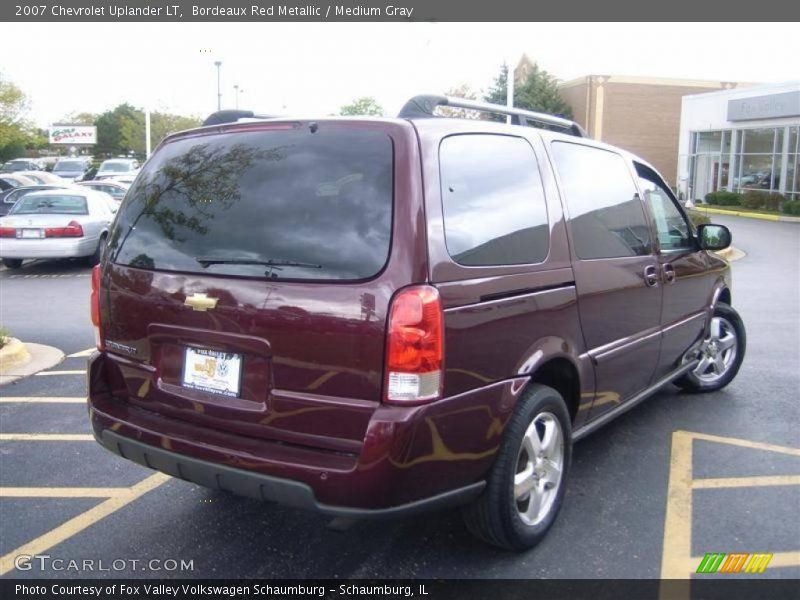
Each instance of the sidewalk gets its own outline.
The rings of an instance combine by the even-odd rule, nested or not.
[[[0,349],[0,385],[8,384],[43,370],[48,369],[58,364],[64,359],[65,355],[60,349],[40,344],[30,343],[23,343],[18,340],[11,338],[4,348]]]
[[[747,211],[741,211],[712,208],[700,203],[689,209],[705,214],[714,214],[736,216],[763,220],[785,222],[800,223],[800,217],[785,215],[755,213]]]

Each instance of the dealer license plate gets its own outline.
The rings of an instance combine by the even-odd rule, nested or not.
[[[203,349],[186,348],[184,364],[182,385],[185,387],[234,397],[238,397],[240,390],[240,381],[242,358],[241,354],[221,352]]]
[[[21,230],[21,238],[30,239],[28,238],[36,239],[40,239],[44,238],[44,231],[41,229],[34,229],[26,228]]]

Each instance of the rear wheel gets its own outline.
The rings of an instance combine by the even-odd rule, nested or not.
[[[1,260],[5,266],[9,269],[18,269],[22,266],[23,260],[21,259],[15,259],[5,258]]]
[[[101,237],[96,250],[94,254],[88,257],[88,261],[90,266],[94,266],[100,263],[105,253],[107,245],[107,237],[104,235]]]
[[[743,322],[737,312],[730,305],[718,303],[714,311],[707,336],[703,341],[694,358],[700,359],[696,367],[674,383],[683,389],[692,392],[712,392],[721,389],[730,383],[737,374],[744,358],[746,343],[746,334]]]
[[[507,549],[522,550],[533,547],[542,540],[553,523],[562,503],[572,452],[571,423],[565,402],[557,390],[533,383],[529,391],[519,403],[507,426],[497,457],[482,495],[464,510],[465,523],[471,532],[485,541]]]

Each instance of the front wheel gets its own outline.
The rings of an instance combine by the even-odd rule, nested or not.
[[[740,316],[730,305],[718,303],[714,310],[707,337],[703,341],[695,356],[699,361],[697,366],[674,383],[688,392],[713,392],[721,389],[730,383],[737,374],[744,358],[746,346],[746,331]]]
[[[506,549],[523,550],[531,548],[542,540],[553,523],[562,503],[572,454],[571,423],[564,399],[555,389],[533,383],[526,394],[519,402],[508,424],[486,487],[481,495],[464,510],[464,520],[469,530],[483,540]]]

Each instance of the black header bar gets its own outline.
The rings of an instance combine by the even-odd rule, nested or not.
[[[353,22],[376,21],[390,22],[433,21],[450,22],[649,21],[674,21],[680,19],[688,21],[792,21],[800,19],[800,3],[783,0],[760,0],[757,4],[724,0],[663,0],[659,2],[643,2],[639,0],[569,0],[562,2],[547,0],[388,0],[300,0],[295,3],[274,2],[270,0],[3,0],[0,4],[0,21],[35,22],[199,22]],[[681,43],[679,22],[674,40],[660,38],[653,41],[669,51],[669,43]],[[698,51],[705,51],[702,40],[697,40]],[[747,40],[732,40],[732,43],[753,43]]]

